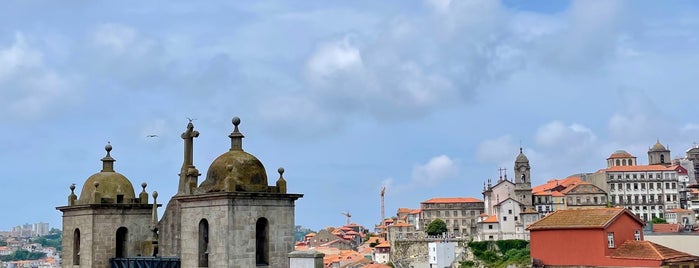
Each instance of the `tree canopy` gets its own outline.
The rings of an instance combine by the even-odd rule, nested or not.
[[[436,219],[431,222],[428,225],[425,231],[429,235],[439,235],[445,233],[447,230],[446,224],[443,220],[439,219]]]

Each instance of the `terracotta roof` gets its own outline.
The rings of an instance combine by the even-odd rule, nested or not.
[[[423,203],[469,203],[484,202],[481,200],[476,198],[468,197],[456,197],[452,198],[433,198],[426,201],[421,202]]]
[[[566,187],[569,185],[582,182],[581,178],[577,176],[572,176],[574,177],[569,177],[562,179],[553,179],[548,181],[544,184],[533,187],[532,190],[533,193],[537,194],[540,192],[550,191],[552,189],[560,185]]]
[[[390,245],[388,241],[382,241],[381,243],[375,246],[375,248],[390,248]]]
[[[693,211],[688,209],[674,208],[676,209],[671,209],[666,212],[675,213],[693,213]]]
[[[624,158],[637,158],[626,151],[622,150],[617,150],[608,157],[607,159]]]
[[[393,227],[409,227],[414,225],[404,222],[399,222],[394,224],[393,224],[387,227],[390,227],[388,228]]]
[[[483,223],[498,223],[498,220],[497,215],[492,215],[490,216],[484,220],[483,219]]]
[[[408,208],[400,208],[396,211],[399,213],[408,213],[412,210]]]
[[[499,206],[508,200],[511,200],[515,202],[516,203],[521,205],[521,203],[510,197],[509,197],[504,200],[496,204],[495,205],[495,206]]]
[[[532,230],[557,229],[579,229],[600,228],[604,228],[619,216],[625,213],[631,216],[642,225],[645,225],[640,219],[631,212],[623,208],[595,208],[593,209],[565,210],[558,210],[539,220],[531,224],[527,229]]]
[[[699,257],[682,252],[648,241],[643,241],[629,240],[625,242],[618,248],[611,253],[611,258],[636,259],[655,260],[662,261],[665,263],[692,261],[699,260]]]
[[[652,227],[652,231],[655,233],[676,233],[680,232],[681,228],[681,224],[653,224]]]
[[[551,193],[551,196],[556,197],[563,197],[566,195],[562,193],[557,191],[555,191]]]
[[[667,167],[662,165],[638,165],[634,166],[615,166],[600,170],[602,171],[611,172],[623,172],[644,171],[670,171],[677,170],[675,169],[679,166],[676,165],[668,166]]]
[[[388,268],[392,267],[384,264],[372,263],[374,264],[369,264],[365,266],[361,267],[364,268]]]
[[[311,237],[316,236],[316,233],[312,232],[305,235],[307,237]]]
[[[567,194],[575,189],[580,188],[578,192],[576,193],[604,193],[604,191],[591,183],[587,182],[580,182],[567,187],[567,188],[560,191],[563,195]],[[588,185],[587,187],[583,187],[581,188],[582,185]]]
[[[410,213],[411,214],[419,214],[421,211],[421,209],[413,209],[415,210],[411,210]]]

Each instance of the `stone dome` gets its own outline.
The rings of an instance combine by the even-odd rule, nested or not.
[[[242,150],[242,138],[244,137],[239,131],[238,126],[240,123],[240,119],[236,117],[232,120],[235,127],[234,132],[229,135],[231,139],[231,147],[229,151],[224,153],[215,159],[208,168],[206,179],[200,185],[196,191],[200,193],[234,191],[266,192],[268,187],[267,176],[266,171],[261,161],[251,154]],[[235,189],[227,189],[226,180],[235,184]]]
[[[135,194],[133,186],[129,180],[123,175],[114,171],[113,164],[116,160],[110,156],[110,152],[113,147],[109,144],[104,147],[108,154],[100,160],[103,162],[103,167],[101,171],[90,176],[84,183],[79,199],[79,204],[87,204],[92,203],[91,200],[96,188],[94,183],[98,183],[97,189],[101,195],[101,199],[107,199],[106,203],[132,203],[135,198]]]
[[[650,150],[651,151],[665,151],[667,150],[666,147],[661,144],[658,139],[656,143],[657,144],[654,144]]]
[[[623,158],[631,158],[636,157],[624,150],[618,150],[614,152],[608,157],[608,159]]]
[[[516,161],[514,162],[529,162],[528,158],[523,153],[523,151],[521,147],[520,148],[520,152],[516,158]]]

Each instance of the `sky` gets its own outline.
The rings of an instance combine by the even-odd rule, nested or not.
[[[699,139],[699,119],[694,111],[699,95],[699,4],[695,1],[524,1],[520,0],[334,1],[82,1],[11,0],[3,3],[0,16],[0,164],[3,171],[0,208],[0,231],[25,223],[49,222],[52,227],[61,227],[61,213],[54,207],[66,205],[72,182],[80,189],[87,178],[100,170],[105,144],[112,143],[116,170],[132,180],[138,194],[141,182],[148,182],[147,192],[158,191],[163,203],[176,192],[183,147],[181,136],[190,117],[200,134],[194,145],[194,163],[201,172],[230,147],[231,117],[240,116],[244,150],[258,157],[266,167],[270,185],[278,178],[277,167],[284,167],[289,192],[305,194],[296,203],[296,224],[316,230],[345,223],[344,210],[352,214],[352,221],[370,228],[380,221],[380,189],[386,187],[385,210],[388,217],[401,207],[419,208],[420,202],[436,197],[482,197],[483,182],[499,177],[498,168],[505,168],[510,176],[520,145],[531,162],[533,185],[581,172],[593,172],[605,167],[605,160],[614,150],[625,149],[647,163],[646,152],[658,139],[679,157]]]

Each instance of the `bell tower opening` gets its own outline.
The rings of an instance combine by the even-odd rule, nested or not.
[[[128,229],[125,227],[121,227],[117,229],[116,234],[116,252],[115,257],[118,258],[123,258],[127,257],[127,251],[128,233]]]
[[[198,267],[209,267],[209,247],[208,249],[209,243],[209,227],[207,219],[202,219],[199,224],[198,253]]]
[[[80,230],[76,228],[74,231],[73,240],[73,265],[80,265],[80,240],[81,236],[80,234]]]
[[[269,230],[268,225],[268,220],[265,218],[258,218],[256,225],[256,264],[259,266],[265,266],[269,264],[269,247],[268,234]]]

